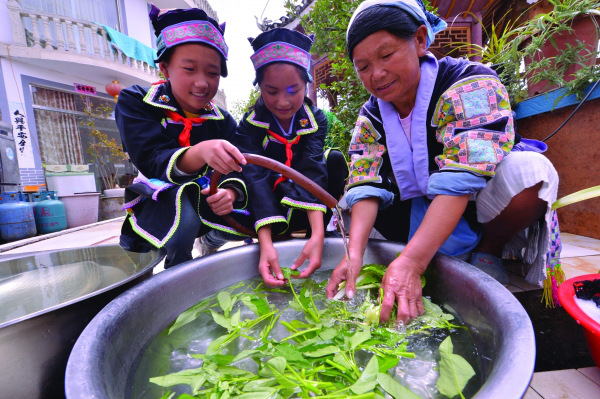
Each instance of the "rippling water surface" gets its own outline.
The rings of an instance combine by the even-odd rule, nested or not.
[[[224,334],[226,330],[214,322],[210,314],[204,312],[196,320],[168,335],[164,332],[154,340],[144,354],[135,375],[133,390],[133,398],[159,398],[166,393],[167,389],[150,383],[149,378],[188,369],[199,368],[202,364],[202,360],[194,358],[190,355],[204,353],[212,341]],[[438,376],[438,346],[450,334],[454,347],[454,353],[458,353],[468,361],[477,373],[463,392],[467,398],[473,395],[481,386],[481,376],[476,348],[468,332],[464,328],[451,331],[440,329],[432,331],[428,334],[410,335],[408,349],[416,354],[416,358],[399,358],[399,363],[391,372],[394,377],[413,392],[424,398],[442,398],[435,386]],[[304,319],[302,314],[287,306],[289,301],[293,299],[291,293],[271,293],[268,300],[277,309],[283,309],[280,320],[290,321],[296,319]],[[225,352],[229,354],[236,354],[243,350],[255,348],[262,343],[240,338],[228,346]],[[270,337],[279,340],[290,334],[279,322],[271,332]],[[257,364],[249,358],[235,365],[256,374]],[[237,304],[232,313],[240,308],[242,320],[248,318],[253,319],[257,316],[243,305]],[[357,361],[364,366],[372,356],[369,352],[357,353]],[[178,394],[191,393],[188,386],[180,385],[170,389]],[[321,280],[329,277],[331,271],[315,273],[312,279]],[[362,301],[358,294],[353,301]],[[461,324],[456,318],[453,324]],[[247,284],[257,280],[248,280]],[[264,326],[258,325],[259,330]]]

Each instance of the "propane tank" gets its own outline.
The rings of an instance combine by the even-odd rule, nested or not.
[[[34,210],[35,219],[37,230],[40,234],[45,234],[67,229],[67,224],[65,206],[63,202],[54,198],[54,193],[52,192],[43,193],[47,196],[40,201],[35,203]]]
[[[18,192],[0,193],[0,237],[5,241],[13,241],[35,236],[37,233],[34,215],[32,206],[26,202],[20,201],[20,197]]]

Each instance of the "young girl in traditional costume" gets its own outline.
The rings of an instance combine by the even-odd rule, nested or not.
[[[236,205],[246,203],[243,183],[238,179],[223,179],[217,192],[206,199],[204,194],[200,205],[201,187],[213,169],[225,174],[240,170],[245,161],[238,149],[228,142],[235,132],[236,123],[230,115],[211,101],[217,92],[220,76],[227,77],[226,63],[228,48],[223,37],[224,25],[220,25],[202,10],[196,8],[188,9],[160,10],[152,5],[150,16],[157,38],[157,64],[167,80],[148,87],[132,86],[120,92],[115,114],[124,147],[133,163],[140,172],[133,184],[126,189],[126,207],[128,213],[122,228],[121,244],[125,249],[141,252],[154,248],[166,249],[165,268],[191,259],[194,240],[210,231],[208,220],[231,212]]]
[[[343,259],[333,273],[327,288],[329,298],[335,295],[342,280],[347,280],[346,293],[350,297],[355,293],[355,280],[360,270],[370,231],[374,227],[388,239],[408,243],[401,254],[389,264],[382,283],[383,295],[380,319],[386,321],[395,302],[398,306],[397,321],[405,321],[423,313],[420,278],[436,252],[461,257],[503,284],[510,282],[502,261],[502,255],[520,257],[528,270],[527,281],[541,285],[545,280],[551,284],[560,274],[559,256],[560,246],[556,213],[550,209],[557,195],[558,176],[550,161],[540,153],[546,147],[543,143],[525,139],[517,135],[507,92],[495,73],[481,64],[448,57],[438,60],[427,50],[436,33],[445,28],[446,23],[426,10],[421,0],[368,0],[358,6],[348,26],[347,38],[348,54],[364,86],[372,95],[360,111],[350,147],[351,169],[346,200],[351,209],[349,259]]]
[[[313,105],[311,100],[306,97],[307,84],[313,80],[310,74],[310,50],[313,39],[293,30],[277,28],[263,33],[254,39],[249,39],[255,52],[251,57],[256,73],[255,83],[259,86],[261,95],[251,111],[244,115],[239,125],[233,143],[244,153],[258,154],[274,159],[291,167],[309,178],[327,191],[337,200],[341,197],[348,170],[343,155],[338,151],[330,151],[326,158],[324,151],[324,141],[327,131],[327,120],[325,114]],[[297,270],[308,258],[309,264],[298,277],[305,278],[320,267],[325,229],[331,211],[312,194],[295,183],[270,170],[250,164],[243,168],[243,178],[248,190],[250,211],[254,219],[260,247],[259,271],[266,283],[272,285],[283,285],[284,281],[272,236],[308,229],[311,235],[301,253],[291,267]]]

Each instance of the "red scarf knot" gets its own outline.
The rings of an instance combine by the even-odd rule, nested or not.
[[[285,165],[291,168],[291,164],[293,156],[292,146],[299,142],[301,136],[297,136],[294,139],[290,141],[268,129],[267,130],[268,134],[279,142],[285,145],[286,154],[286,158]],[[281,182],[287,180],[284,176],[282,176],[274,183],[273,190],[274,191],[277,185]]]
[[[182,116],[176,112],[169,110],[165,110],[166,115],[171,119],[176,122],[182,123],[184,127],[178,138],[179,144],[183,147],[190,147],[190,136],[192,128],[194,123],[199,124],[204,122],[208,119],[202,117],[194,118],[186,118]]]

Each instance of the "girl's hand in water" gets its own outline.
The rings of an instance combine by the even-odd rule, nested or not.
[[[353,297],[356,292],[356,280],[362,267],[363,261],[362,256],[358,256],[351,253],[349,261],[346,255],[334,270],[327,285],[326,290],[327,298],[332,299],[338,294],[338,289],[339,285],[342,281],[346,281],[346,285],[344,289],[346,297],[350,299]]]
[[[309,262],[309,266],[298,275],[292,277],[299,278],[307,278],[316,270],[321,266],[322,261],[323,241],[323,237],[313,235],[304,246],[300,256],[296,259],[291,267],[292,270],[297,270],[308,258]]]
[[[219,188],[216,193],[207,197],[207,203],[215,214],[220,216],[230,214],[233,210],[233,204],[236,200],[237,194],[234,190],[227,188],[223,189]],[[200,192],[204,195],[209,195],[210,190],[209,186]]]
[[[285,284],[285,279],[281,270],[278,259],[278,254],[272,243],[272,233],[271,226],[267,224],[267,225],[260,227],[257,232],[259,241],[260,251],[260,258],[258,268],[258,270],[266,284],[272,286],[281,286]]]
[[[246,165],[246,161],[244,157],[237,147],[234,146],[226,140],[208,140],[197,144],[196,146],[202,146],[202,155],[204,162],[214,169],[223,174],[227,174],[234,171],[241,172],[242,169],[240,165]]]

